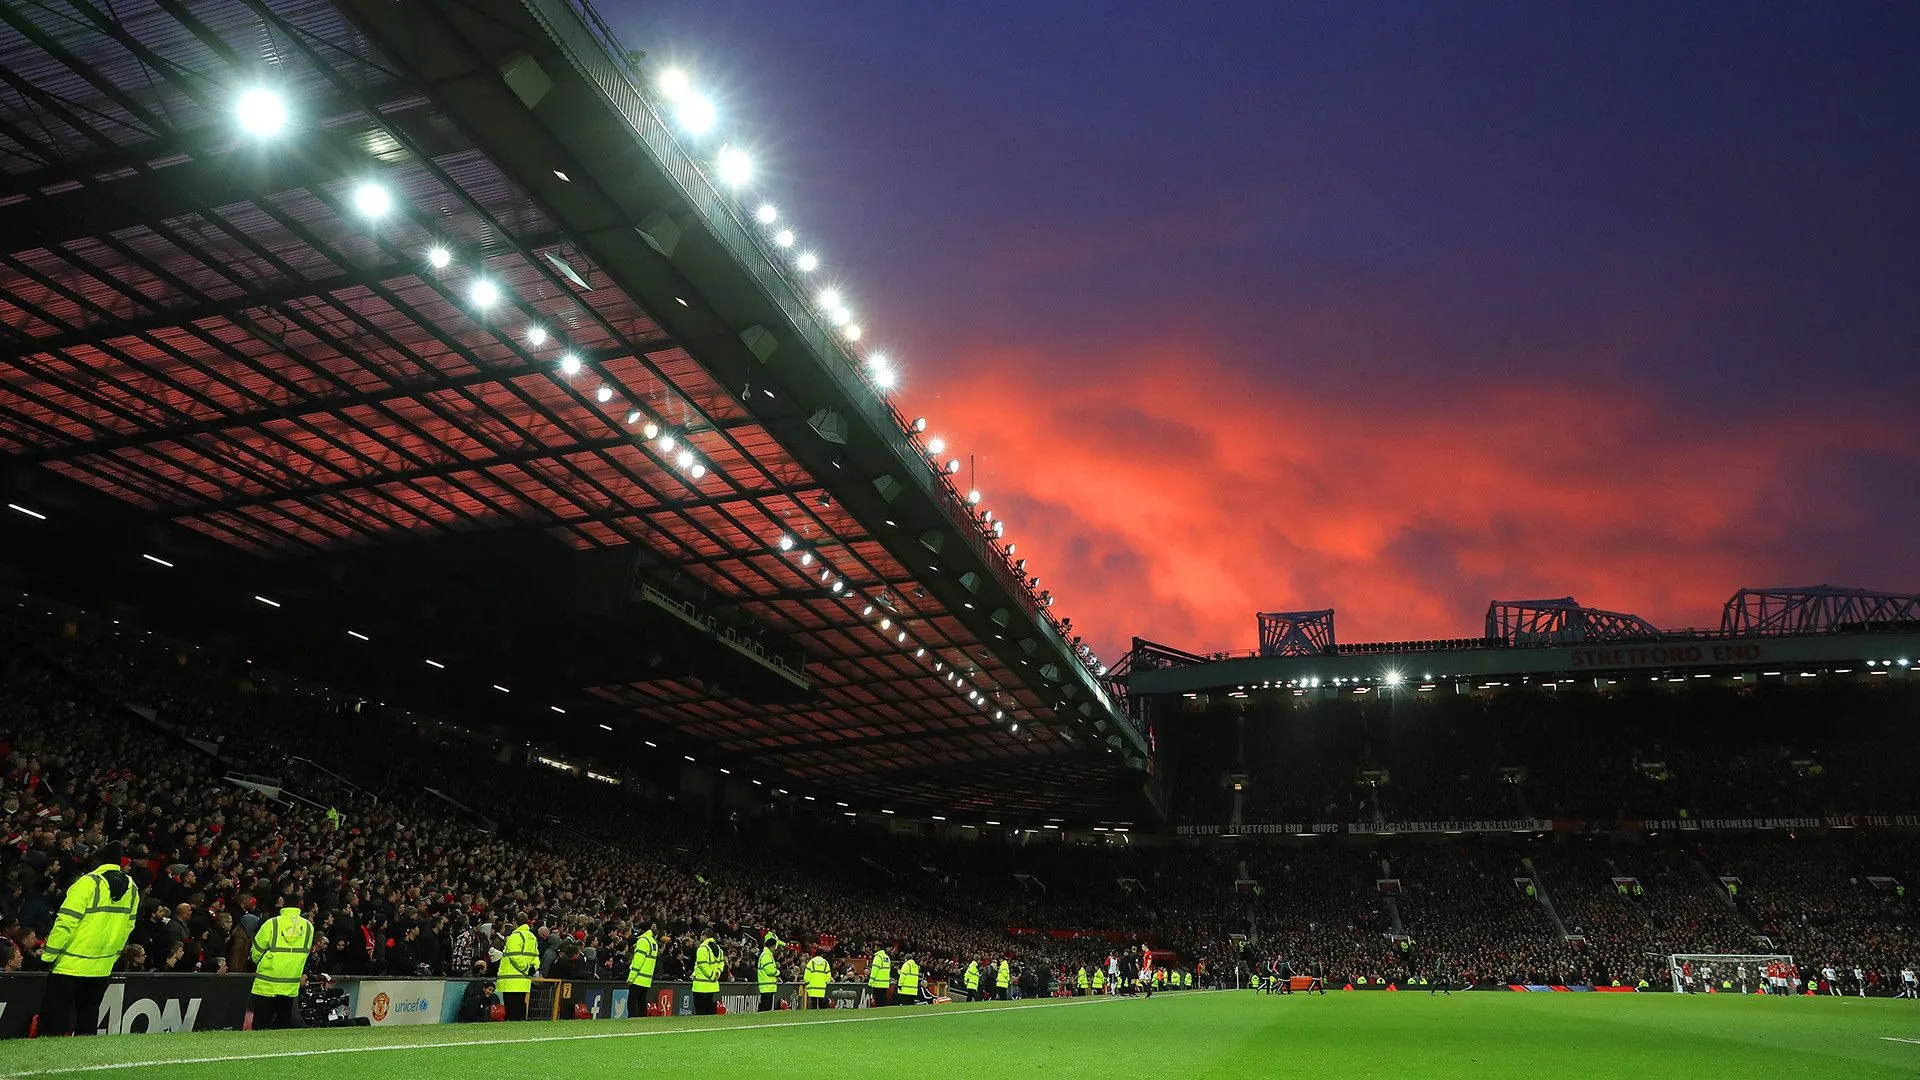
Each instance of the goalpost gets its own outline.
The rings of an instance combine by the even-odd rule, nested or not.
[[[1673,992],[1680,993],[1722,992],[1751,993],[1758,991],[1771,992],[1766,980],[1768,966],[1774,964],[1789,966],[1794,963],[1791,954],[1671,954],[1667,957]]]

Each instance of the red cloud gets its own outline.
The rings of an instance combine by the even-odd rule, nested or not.
[[[1853,477],[1862,456],[1896,461],[1895,475],[1920,474],[1920,446],[1906,427],[1806,410],[1770,416],[1677,415],[1629,392],[1547,383],[1464,386],[1434,394],[1307,394],[1173,347],[1104,358],[1099,371],[1016,350],[966,350],[950,368],[967,374],[938,388],[936,429],[957,452],[980,454],[978,485],[1058,604],[1111,662],[1136,634],[1191,649],[1251,648],[1256,611],[1336,607],[1342,641],[1477,635],[1487,600],[1572,595],[1590,605],[1638,613],[1663,625],[1717,625],[1720,604],[1740,585],[1799,584],[1862,565],[1910,577],[1920,561],[1870,528],[1876,511]],[[1899,580],[1838,582],[1897,588]]]

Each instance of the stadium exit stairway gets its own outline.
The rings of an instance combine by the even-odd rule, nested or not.
[[[1553,904],[1542,875],[1536,867],[1532,858],[1523,858],[1520,863],[1527,872],[1535,890],[1535,899],[1548,916],[1559,936],[1563,942],[1568,936],[1567,928]]]

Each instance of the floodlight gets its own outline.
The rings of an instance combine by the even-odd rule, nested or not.
[[[794,540],[792,536],[783,534],[779,539],[778,544],[780,550],[785,551],[791,550],[794,546]]]
[[[841,297],[836,289],[827,289],[820,292],[817,297],[818,306],[830,312],[841,306]]]
[[[654,439],[659,433],[659,428],[657,424],[651,421],[647,421],[641,428],[644,439]]]
[[[676,457],[676,463],[683,468],[689,468],[694,462],[694,455],[688,450],[682,449]]]
[[[966,499],[969,505],[976,505],[981,501],[982,495],[977,489],[968,491]]]
[[[658,447],[662,453],[668,453],[672,452],[675,446],[675,439],[671,434],[661,435],[658,443]]]
[[[944,452],[945,444],[943,439],[939,437],[935,437],[928,440],[927,449],[929,453],[936,456]]]
[[[571,376],[577,374],[581,368],[581,361],[573,353],[565,353],[560,359],[560,369],[564,375]]]
[[[676,115],[681,127],[691,135],[700,135],[711,129],[717,119],[717,110],[711,100],[696,93],[688,93],[679,102]]]
[[[691,476],[696,480],[702,478],[707,471],[705,465],[700,463],[695,463],[689,470]]]
[[[499,300],[500,294],[498,286],[490,280],[482,279],[474,283],[471,290],[471,298],[474,305],[483,309],[491,306]]]
[[[729,186],[738,187],[751,179],[754,171],[753,161],[746,152],[730,146],[720,148],[716,158],[716,168],[720,179]]]
[[[450,252],[442,246],[435,246],[428,252],[428,260],[433,269],[443,269],[448,266],[451,260]]]
[[[896,382],[896,374],[890,369],[875,372],[873,379],[876,385],[883,389],[892,389]]]
[[[946,464],[945,471],[950,475],[957,474],[960,469],[961,464],[958,459],[950,459]]]
[[[269,90],[257,88],[242,93],[236,104],[236,116],[243,129],[251,134],[259,136],[271,136],[279,133],[286,126],[287,112],[284,100],[279,94]]]
[[[761,204],[757,209],[755,214],[756,220],[763,224],[773,224],[777,219],[777,209],[771,204]]]
[[[849,341],[858,341],[861,337],[863,332],[861,327],[857,324],[852,324],[847,326],[843,332]]]
[[[819,261],[815,254],[808,252],[800,255],[796,262],[796,268],[803,272],[810,272],[817,268]]]
[[[392,201],[391,195],[385,187],[373,182],[364,182],[355,189],[353,199],[356,209],[363,215],[369,218],[377,219],[383,216],[391,209]]]
[[[660,76],[658,83],[661,95],[669,100],[678,99],[690,89],[690,81],[683,71],[677,68],[667,68]]]
[[[610,386],[602,385],[596,391],[596,400],[602,403],[608,402],[614,394]]]
[[[786,229],[782,229],[775,234],[774,241],[780,247],[791,247],[794,243],[796,238],[792,230]]]
[[[526,332],[527,341],[531,346],[536,347],[542,346],[547,340],[547,331],[542,327],[535,325],[528,328]]]

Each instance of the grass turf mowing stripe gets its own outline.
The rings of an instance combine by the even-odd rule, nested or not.
[[[598,1040],[761,1031],[895,1020],[984,1015],[1133,999],[1113,998],[1081,998],[1019,1004],[986,1003],[971,1007],[912,1006],[878,1010],[831,1010],[855,1015],[816,1019],[717,1024],[695,1020],[688,1026],[654,1026],[617,1031],[518,1037],[459,1038],[428,1042],[409,1042],[279,1051],[77,1064],[0,1073],[0,1080],[96,1072],[119,1069],[193,1065],[353,1054],[591,1041]],[[314,1031],[351,1031],[357,1029],[300,1029]],[[465,1031],[473,1028],[441,1028],[440,1031]],[[99,1036],[103,1040],[126,1038],[122,1036]],[[70,1041],[61,1041],[62,1046],[80,1045]],[[770,1014],[739,1014],[743,1017]],[[389,1032],[405,1029],[376,1029]]]

